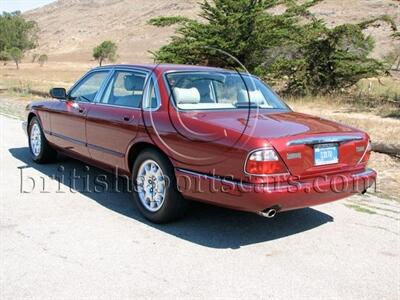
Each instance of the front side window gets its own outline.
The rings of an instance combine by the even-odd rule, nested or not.
[[[116,71],[113,77],[110,81],[102,98],[100,101],[100,103],[137,108],[141,107],[141,101],[142,103],[144,84],[145,86],[146,75],[142,73],[129,71]]]
[[[77,86],[73,88],[73,89],[69,94],[69,98],[73,100],[87,102],[93,102],[97,93],[100,89],[104,81],[107,76],[109,71],[97,71],[99,72],[94,72],[85,77],[81,82],[79,82]]]
[[[249,75],[230,72],[177,72],[167,74],[166,76],[176,104],[178,108],[192,110],[227,109],[259,108],[272,109],[289,109],[273,91],[257,78]]]

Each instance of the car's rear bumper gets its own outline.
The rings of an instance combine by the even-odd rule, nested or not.
[[[26,136],[28,134],[27,130],[28,132],[28,124],[25,120],[23,123],[22,121],[22,128]]]
[[[211,176],[180,169],[176,169],[176,174],[178,183],[178,187],[184,196],[197,200],[207,202],[240,210],[256,212],[260,212],[274,206],[283,211],[312,206],[321,204],[345,198],[354,194],[363,192],[374,184],[377,175],[375,171],[370,168],[358,173],[341,174],[333,176],[323,176],[317,177],[303,181],[288,182],[270,185],[261,185],[235,182]]]

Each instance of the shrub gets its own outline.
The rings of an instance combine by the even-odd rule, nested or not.
[[[11,57],[8,51],[4,50],[2,51],[0,51],[0,61],[2,61],[5,66],[9,60],[10,62],[11,58]]]
[[[41,54],[38,59],[38,61],[41,67],[48,61],[48,56],[45,54]]]

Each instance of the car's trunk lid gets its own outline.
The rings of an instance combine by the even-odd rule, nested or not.
[[[270,144],[276,149],[292,175],[305,177],[309,176],[322,175],[353,170],[357,166],[364,153],[368,143],[368,136],[364,133],[353,128],[327,120],[302,114],[294,113],[285,113],[270,116],[276,122],[282,121],[295,123],[306,128],[303,132],[285,132],[283,127],[280,135],[274,135],[267,138]]]
[[[368,143],[368,136],[364,133],[356,129],[335,122],[304,114],[292,112],[258,111],[260,112],[241,110],[228,112],[224,111],[204,112],[188,112],[184,114],[194,120],[211,125],[215,128],[227,129],[245,135],[249,137],[268,141],[277,151],[292,175],[302,176],[331,173],[340,171],[349,170],[355,167],[363,155]],[[322,144],[332,144],[337,146],[338,156],[338,162],[325,165],[316,165],[314,147]],[[224,138],[228,138],[229,134],[225,134]]]

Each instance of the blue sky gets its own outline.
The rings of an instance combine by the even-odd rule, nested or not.
[[[41,6],[48,4],[55,1],[56,0],[0,0],[0,12],[6,11],[7,12],[12,12],[18,10],[22,12],[40,7]]]

